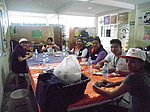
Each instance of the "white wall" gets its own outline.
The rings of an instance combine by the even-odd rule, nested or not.
[[[3,90],[5,81],[7,76],[9,72],[9,62],[8,61],[9,57],[9,53],[5,56],[1,56],[0,59],[0,89],[1,87],[0,92],[0,111],[1,109],[1,105],[4,91]]]

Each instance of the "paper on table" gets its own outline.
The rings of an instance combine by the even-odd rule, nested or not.
[[[98,69],[92,69],[92,74],[95,75],[103,75],[103,72],[101,71],[96,70]]]
[[[33,67],[31,66],[28,68],[33,69],[40,69],[37,67]]]
[[[40,73],[35,73],[37,74],[32,74],[32,76],[39,76]]]

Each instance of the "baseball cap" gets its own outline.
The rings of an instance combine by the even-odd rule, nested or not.
[[[21,42],[27,42],[27,39],[23,38],[22,37],[19,41],[19,45]]]
[[[118,57],[125,58],[129,57],[141,59],[144,61],[146,60],[146,55],[144,51],[140,49],[136,48],[130,48],[127,53],[126,55],[121,55]]]

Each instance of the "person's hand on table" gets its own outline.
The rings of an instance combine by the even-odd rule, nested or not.
[[[109,68],[108,72],[110,73],[110,76],[118,76],[118,75],[120,71],[119,69],[115,68]]]
[[[58,47],[55,45],[50,46],[53,48],[54,48]]]
[[[27,58],[29,58],[33,56],[33,54],[34,53],[30,52],[29,53],[27,56]]]
[[[109,67],[108,72],[111,73],[115,72],[116,69],[114,68],[110,68]]]
[[[47,44],[46,49],[49,49],[51,47],[48,45]]]
[[[98,69],[102,68],[101,67],[100,63],[97,63],[94,67],[94,68]]]
[[[97,85],[98,82],[96,81],[97,82],[92,82],[92,86],[94,91],[97,92],[98,92],[98,88],[99,88]]]
[[[104,80],[102,81],[107,83],[108,84],[104,86],[107,87],[111,87],[118,86],[123,82],[121,81],[116,82],[112,82]]]
[[[92,83],[93,88],[99,88],[98,84],[100,83],[104,83],[106,85],[104,86],[100,86],[103,87],[111,87],[118,86],[123,82],[121,81],[115,82],[111,82],[106,80],[102,80],[102,82],[97,82],[99,81],[93,82]]]
[[[67,49],[67,51],[69,54],[73,54],[72,53],[70,49]]]

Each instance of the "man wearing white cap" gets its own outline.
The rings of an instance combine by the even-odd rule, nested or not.
[[[19,45],[17,45],[12,55],[11,62],[11,66],[12,72],[17,73],[27,73],[28,72],[27,69],[26,59],[30,58],[31,56],[32,58],[32,53],[26,52],[27,44],[27,39],[23,38],[22,37],[19,41]]]
[[[126,76],[126,77],[118,87],[112,91],[107,91],[102,89],[97,86],[97,82],[94,82],[93,85],[93,90],[98,93],[109,98],[114,98],[118,96],[127,92],[128,92],[131,94],[132,98],[131,107],[129,108],[129,112],[150,112],[150,108],[149,103],[150,105],[150,75],[146,69],[145,68],[146,56],[145,52],[140,49],[136,48],[130,48],[127,53],[126,56],[120,56],[121,58],[125,58],[127,61],[127,69],[129,70],[130,74]],[[109,84],[106,86],[110,86],[110,82],[106,82]]]

